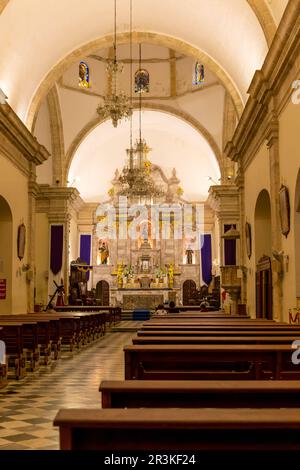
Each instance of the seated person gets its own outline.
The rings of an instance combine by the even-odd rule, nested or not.
[[[167,315],[167,311],[165,310],[163,305],[161,303],[156,309],[156,310],[155,314],[158,315]]]
[[[175,303],[172,301],[170,301],[169,306],[169,313],[179,313],[179,309],[175,307]]]
[[[206,298],[202,300],[200,304],[200,311],[206,311],[207,307],[208,309],[210,305],[207,298]]]

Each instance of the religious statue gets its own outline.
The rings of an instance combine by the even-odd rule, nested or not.
[[[107,264],[108,260],[109,252],[107,245],[104,241],[101,246],[100,244],[99,250],[100,254],[100,258],[101,264]]]
[[[186,258],[187,264],[193,264],[193,251],[189,245],[186,251]]]

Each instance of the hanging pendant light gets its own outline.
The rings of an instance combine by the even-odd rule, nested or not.
[[[107,72],[109,76],[109,93],[104,98],[104,103],[98,105],[97,112],[102,119],[111,118],[113,126],[117,127],[118,123],[124,118],[129,118],[132,114],[132,105],[125,93],[119,90],[118,81],[119,76],[123,70],[123,65],[117,61],[117,36],[116,38],[117,29],[116,25],[117,21],[117,7],[116,0],[114,0],[114,43],[113,47],[114,51],[114,58],[108,62],[107,68]]]
[[[151,149],[147,145],[144,139],[142,139],[142,101],[141,94],[143,90],[139,90],[139,136],[134,147],[132,143],[132,127],[133,122],[132,115],[130,117],[130,147],[126,150],[127,154],[127,165],[125,165],[119,178],[119,182],[121,186],[119,194],[128,197],[132,203],[133,202],[151,201],[155,198],[162,197],[164,193],[161,188],[156,185],[151,175],[150,169],[151,164],[147,158],[147,155]],[[130,97],[131,109],[132,107],[132,96],[133,84],[132,75],[133,77],[132,68],[133,61],[132,58],[132,14],[131,12],[130,23],[130,61],[131,65],[130,70]],[[139,69],[141,69],[141,43],[139,46]],[[132,0],[130,0],[130,5],[132,5]],[[130,9],[132,13],[132,7]]]

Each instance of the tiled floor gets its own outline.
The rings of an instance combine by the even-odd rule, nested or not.
[[[128,332],[110,332],[96,342],[73,354],[65,353],[61,359],[48,366],[41,366],[39,370],[34,373],[29,373],[22,381],[9,381],[9,385],[4,389],[0,390],[0,450],[54,450],[59,448],[58,439],[58,430],[52,426],[53,419],[60,408],[82,407],[91,408],[101,406],[98,388],[101,380],[108,379],[115,380],[124,379],[124,368],[123,345],[130,344],[133,334],[132,327],[137,326],[138,322],[129,322],[122,322],[122,327],[128,327]]]

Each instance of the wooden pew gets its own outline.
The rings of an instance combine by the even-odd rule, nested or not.
[[[275,337],[278,336],[295,336],[296,338],[300,337],[300,331],[287,330],[275,329],[260,330],[254,329],[232,330],[224,332],[224,330],[214,330],[212,327],[211,329],[199,330],[192,329],[192,330],[150,330],[138,330],[136,334],[140,337],[157,336],[165,336],[163,337],[169,336],[173,337],[182,336],[188,337],[203,336],[207,337],[212,336],[217,337],[221,337],[225,334],[229,336],[241,336],[245,337],[258,336],[256,337],[263,336]]]
[[[16,315],[2,315],[0,320],[10,321],[23,322],[29,322],[34,321],[37,325],[37,339],[39,351],[39,363],[43,362],[44,365],[48,365],[51,361],[51,353],[52,345],[51,332],[51,328],[50,319],[39,316],[35,314],[20,314]],[[55,320],[57,322],[59,321]]]
[[[293,350],[290,345],[263,344],[245,345],[223,344],[205,345],[130,345],[124,347],[125,359],[125,379],[140,380],[207,380],[211,379],[222,380],[300,380],[300,367],[291,363]]]
[[[242,315],[229,315],[222,312],[202,312],[188,311],[183,312],[175,313],[172,312],[168,313],[163,316],[158,315],[154,312],[151,317],[151,320],[157,319],[170,318],[175,318],[173,319],[179,318],[179,319],[183,318],[187,318],[220,319],[226,319],[247,320],[245,319],[253,320],[250,316],[246,315],[240,316]],[[164,309],[168,312],[168,307]],[[274,321],[273,319],[268,321]],[[260,319],[257,320],[260,321]]]
[[[216,336],[177,336],[142,336],[134,335],[131,342],[138,345],[151,344],[287,344],[291,345],[296,338],[298,337],[289,335],[289,336],[282,335],[274,336],[243,336],[240,331],[240,336],[220,336],[222,335]]]
[[[23,315],[24,316],[16,316],[12,315],[8,316],[0,316],[0,325],[3,325],[4,321],[6,324],[13,323],[22,324],[21,332],[22,336],[23,354],[25,360],[25,364],[30,371],[34,371],[38,369],[40,365],[40,349],[38,339],[38,326],[36,320],[31,319],[31,317]],[[6,329],[3,330],[6,331]]]
[[[203,381],[141,380],[124,380],[122,381],[102,381],[99,388],[102,400],[102,408],[137,408],[141,407],[166,408],[264,408],[300,408],[300,381],[236,381],[232,380],[224,381],[213,380]]]
[[[257,409],[221,409],[206,409],[192,408],[186,409],[158,408],[130,409],[68,409],[60,410],[54,420],[54,426],[59,426],[60,436],[60,450],[95,450],[116,451],[129,450],[136,451],[143,450],[160,452],[166,450],[215,451],[248,451],[257,452],[262,450],[291,452],[300,450],[300,408],[278,409],[267,409],[261,408],[258,414]]]
[[[145,325],[141,326],[139,330],[150,331],[156,332],[157,331],[207,331],[205,330],[224,331],[228,332],[235,331],[281,331],[300,332],[300,326],[284,325],[238,325],[234,324],[226,325],[220,323],[215,325],[203,324],[195,324],[187,323],[185,324],[178,324],[150,325]]]
[[[1,321],[2,332],[3,336],[3,341],[5,342],[7,359],[8,374],[12,368],[14,378],[18,379],[23,378],[26,374],[26,360],[24,348],[23,343],[23,332],[22,334],[23,323],[11,322],[7,322]]]
[[[0,363],[0,389],[6,386],[7,384],[7,366],[6,362],[4,363]],[[3,328],[4,327],[0,327],[0,341],[4,341]]]

